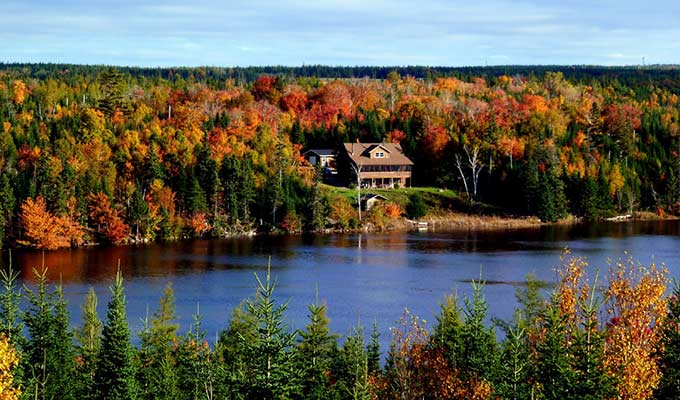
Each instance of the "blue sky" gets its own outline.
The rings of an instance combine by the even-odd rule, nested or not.
[[[426,65],[579,64],[621,65],[640,64],[644,56],[647,64],[680,63],[680,1],[540,0],[519,1],[489,0],[448,1],[442,0],[379,1],[363,0],[270,0],[196,1],[120,0],[112,1],[90,0],[0,0],[0,62],[53,62],[147,66],[224,66],[320,64],[333,65]]]

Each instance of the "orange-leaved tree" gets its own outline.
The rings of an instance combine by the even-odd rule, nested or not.
[[[47,250],[53,250],[58,248],[69,247],[73,245],[81,245],[83,242],[83,228],[78,222],[67,216],[55,216],[47,209],[46,202],[42,196],[39,196],[35,199],[27,198],[21,206],[20,220],[23,233],[23,239],[19,240],[18,243],[32,248]]]
[[[114,244],[120,244],[129,236],[129,227],[123,221],[118,210],[112,207],[111,202],[106,194],[100,192],[95,194],[90,194],[88,201],[88,216],[95,230],[107,241]]]

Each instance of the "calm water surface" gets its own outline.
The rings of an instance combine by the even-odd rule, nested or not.
[[[108,288],[119,262],[125,278],[129,321],[134,332],[138,331],[148,308],[152,314],[167,281],[174,285],[181,332],[187,330],[198,305],[210,338],[226,327],[230,311],[244,299],[253,296],[255,288],[254,272],[264,276],[269,256],[273,275],[277,280],[276,299],[289,302],[288,316],[292,327],[301,328],[306,324],[307,305],[314,300],[314,287],[318,285],[319,299],[327,303],[332,330],[345,335],[359,321],[368,328],[376,319],[385,345],[389,342],[389,329],[401,315],[405,307],[428,321],[430,328],[440,300],[447,294],[456,293],[461,297],[471,294],[470,280],[482,277],[488,282],[485,291],[491,317],[509,319],[516,305],[514,294],[517,288],[523,286],[527,273],[535,273],[539,279],[550,283],[555,281],[554,269],[564,248],[570,248],[573,254],[585,256],[593,266],[605,272],[608,267],[607,260],[625,257],[625,250],[642,263],[665,263],[674,277],[680,275],[680,222],[617,223],[570,227],[553,227],[531,230],[496,232],[411,233],[277,237],[231,240],[202,240],[140,246],[102,247],[66,251],[42,252],[15,251],[12,255],[13,265],[21,270],[22,282],[32,285],[31,269],[46,264],[51,280],[63,282],[74,324],[80,324],[80,304],[89,287],[93,287],[100,298],[99,314],[103,316],[109,296]],[[6,266],[9,255],[5,251],[1,260]]]

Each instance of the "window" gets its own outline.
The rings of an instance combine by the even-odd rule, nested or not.
[[[383,158],[385,157],[385,153],[383,152],[375,152],[374,154],[375,158]]]

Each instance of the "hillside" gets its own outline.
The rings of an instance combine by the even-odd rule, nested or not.
[[[355,226],[359,223],[352,195],[337,189],[323,191],[313,170],[300,155],[307,148],[342,149],[342,142],[398,142],[413,162],[413,186],[434,188],[420,191],[433,211],[537,216],[543,221],[556,221],[569,214],[591,220],[646,210],[659,214],[680,212],[680,110],[677,93],[680,71],[676,66],[639,67],[527,66],[451,68],[437,67],[277,67],[160,69],[46,64],[0,64],[0,213],[4,238],[10,243],[40,248],[54,248],[88,243],[140,241],[278,231],[313,231],[327,228],[328,219]],[[386,194],[391,215],[409,206],[407,194],[397,191]]]

